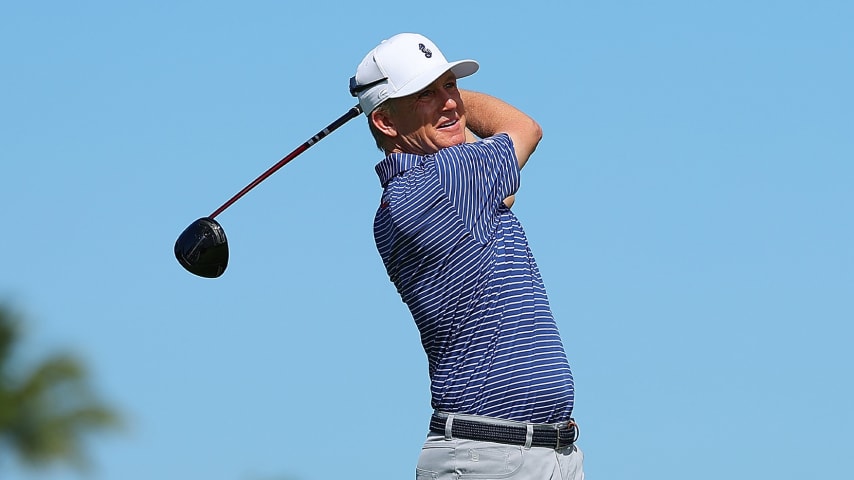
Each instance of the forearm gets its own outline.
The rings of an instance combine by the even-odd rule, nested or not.
[[[500,133],[508,133],[513,140],[519,162],[520,168],[524,165],[542,137],[542,131],[537,123],[531,117],[509,104],[495,97],[483,93],[466,90],[459,90],[465,107],[467,127],[476,135],[482,139]]]
[[[460,91],[465,106],[468,127],[479,137],[484,138],[516,127],[521,124],[523,128],[530,127],[533,121],[530,117],[515,107],[500,99],[484,93],[461,89]]]

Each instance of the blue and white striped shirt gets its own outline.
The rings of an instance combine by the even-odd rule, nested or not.
[[[519,421],[545,423],[568,420],[574,404],[574,389],[572,375],[539,271],[518,218],[502,202],[519,188],[520,174],[511,139],[505,133],[478,142],[446,148],[433,155],[390,154],[375,167],[384,189],[373,227],[376,243],[390,278],[414,317],[428,361],[433,409],[446,412],[488,416]]]

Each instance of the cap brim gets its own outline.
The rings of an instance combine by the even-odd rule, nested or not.
[[[450,62],[443,65],[439,65],[423,73],[409,82],[405,85],[401,86],[397,92],[387,98],[399,98],[413,94],[425,88],[449,70],[453,72],[458,79],[474,74],[479,68],[479,64],[473,60],[462,60],[460,61]]]

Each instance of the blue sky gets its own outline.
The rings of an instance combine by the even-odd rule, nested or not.
[[[846,1],[536,2],[513,6],[487,2],[373,4],[345,2],[8,2],[0,8],[0,220],[0,297],[30,318],[24,356],[32,360],[56,350],[74,350],[90,365],[97,390],[126,414],[125,431],[93,439],[89,446],[96,468],[86,479],[310,480],[332,478],[411,478],[430,412],[426,361],[407,310],[389,283],[373,243],[371,224],[381,190],[372,166],[380,159],[361,116],[313,147],[218,217],[228,234],[231,256],[228,272],[215,281],[191,276],[172,258],[173,241],[192,220],[210,213],[264,170],[355,104],[346,85],[363,55],[382,39],[407,30],[433,38],[449,59],[475,58],[482,69],[460,85],[504,98],[539,120],[546,137],[526,167],[514,210],[524,224],[547,287],[577,383],[577,412],[588,476],[607,479],[845,478],[850,450],[854,303],[854,92],[854,4]],[[0,479],[71,480],[81,476],[58,468],[31,474],[4,460]]]

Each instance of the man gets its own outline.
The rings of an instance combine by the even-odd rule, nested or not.
[[[375,241],[389,276],[416,322],[428,360],[433,409],[429,434],[417,463],[416,478],[443,480],[468,475],[479,478],[548,479],[583,479],[583,455],[576,445],[577,428],[571,416],[575,396],[572,375],[540,275],[523,230],[510,208],[520,181],[520,172],[543,135],[538,124],[524,113],[493,96],[457,88],[457,79],[476,73],[480,65],[471,59],[449,63],[432,41],[418,34],[403,33],[385,40],[364,58],[350,82],[351,94],[357,96],[377,145],[387,156],[375,167],[384,188],[374,224]]]

